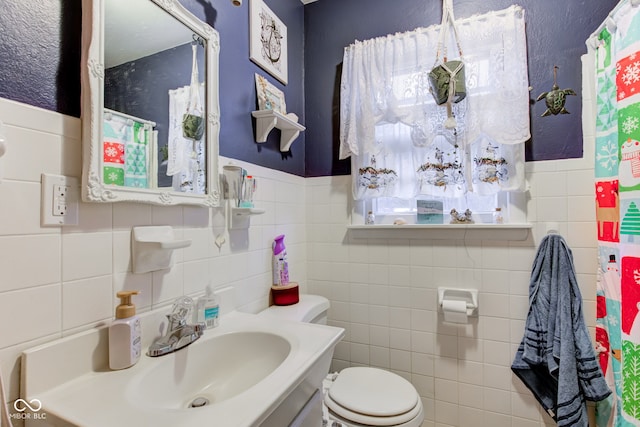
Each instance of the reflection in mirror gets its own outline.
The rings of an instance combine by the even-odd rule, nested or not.
[[[91,90],[83,98],[83,198],[87,201],[115,201],[132,200],[162,204],[187,203],[214,206],[219,204],[217,164],[219,123],[218,82],[218,54],[219,44],[217,32],[184,9],[178,0],[83,0],[83,29],[91,24],[90,38],[83,34],[83,85],[87,80]],[[85,120],[87,111],[91,112],[90,122]]]

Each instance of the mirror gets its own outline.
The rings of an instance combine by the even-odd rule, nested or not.
[[[191,14],[176,0],[83,0],[82,83],[82,129],[83,159],[82,198],[88,202],[136,201],[164,205],[188,204],[212,207],[220,204],[218,171],[219,119],[218,78],[219,38],[217,31]]]

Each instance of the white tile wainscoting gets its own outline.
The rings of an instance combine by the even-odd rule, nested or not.
[[[174,206],[169,207],[130,203],[104,204],[80,203],[79,225],[66,227],[40,227],[40,173],[47,173],[81,177],[80,119],[0,98],[0,117],[3,121],[10,146],[5,157],[5,173],[0,188],[0,361],[10,402],[19,397],[20,353],[24,349],[109,322],[118,302],[114,294],[121,289],[140,289],[136,304],[140,312],[170,304],[177,296],[202,294],[209,280],[215,288],[229,285],[235,289],[235,302],[242,311],[256,312],[267,306],[271,279],[271,242],[276,235],[285,234],[290,264],[290,276],[306,287],[306,247],[305,182],[304,178],[233,160],[250,172],[260,182],[254,203],[267,212],[253,218],[250,229],[229,233],[225,228],[224,209]],[[171,225],[179,238],[192,239],[191,247],[175,251],[175,264],[173,269],[134,275],[131,270],[131,228],[144,225]],[[221,233],[226,243],[219,249],[214,242]],[[220,158],[220,165],[227,164],[230,159]]]
[[[255,205],[266,213],[252,218],[250,229],[227,232],[222,210],[187,207],[160,207],[138,204],[80,204],[80,226],[60,228],[40,227],[40,173],[81,176],[80,120],[0,98],[0,117],[4,122],[10,146],[5,159],[5,179],[0,185],[0,363],[11,401],[18,397],[21,350],[110,321],[116,302],[115,291],[125,288],[142,290],[136,302],[142,312],[169,304],[176,296],[200,294],[210,279],[216,287],[227,285],[234,287],[239,308],[252,313],[266,306],[271,277],[271,241],[277,234],[285,234],[292,279],[301,283],[302,289],[331,299],[330,323],[346,328],[346,336],[337,348],[332,370],[352,365],[370,365],[389,369],[409,379],[420,392],[427,412],[424,427],[521,427],[553,425],[539,409],[536,401],[511,373],[509,367],[522,334],[527,308],[528,280],[536,248],[549,223],[554,222],[573,250],[585,304],[585,316],[589,326],[595,326],[596,232],[593,187],[593,139],[585,138],[585,158],[528,163],[526,170],[530,184],[527,221],[533,227],[525,241],[359,238],[354,238],[347,227],[350,208],[350,176],[303,178],[233,160],[259,179]],[[172,225],[180,237],[193,240],[191,247],[176,251],[176,265],[169,271],[140,274],[131,274],[130,243],[131,227],[141,225]],[[479,317],[465,327],[444,326],[436,311],[438,285],[480,289]],[[227,242],[219,250],[214,241],[223,232]]]
[[[346,336],[337,347],[332,368],[336,370],[355,365],[368,365],[392,370],[410,380],[419,391],[426,409],[425,427],[536,427],[555,424],[540,408],[530,393],[510,371],[511,362],[522,337],[528,308],[528,289],[532,263],[540,241],[551,226],[564,236],[573,251],[578,278],[583,296],[585,318],[592,333],[595,324],[596,260],[596,232],[594,196],[593,137],[586,135],[584,145],[585,158],[526,163],[526,175],[529,185],[527,208],[528,237],[522,241],[501,240],[457,239],[442,240],[440,234],[429,239],[430,229],[385,230],[349,228],[351,177],[327,177],[306,179],[308,261],[307,274],[309,291],[331,299],[329,323],[346,328]],[[465,326],[444,325],[437,312],[437,289],[441,286],[479,289],[479,316]],[[414,234],[410,236],[398,236],[397,231]]]

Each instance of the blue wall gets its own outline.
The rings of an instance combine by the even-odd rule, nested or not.
[[[275,86],[284,92],[286,100],[287,110],[298,115],[301,123],[305,124],[303,80],[303,40],[304,6],[299,0],[264,0],[267,5],[287,27],[288,39],[288,85],[283,85],[264,70],[249,60],[249,0],[244,0],[241,7],[233,7],[230,0],[180,0],[186,7],[194,12],[200,3],[209,2],[215,6],[218,11],[218,16],[213,26],[219,31],[221,40],[220,65],[220,98],[221,116],[220,155],[239,159],[270,168],[304,176],[305,132],[301,133],[292,146],[290,152],[282,154],[279,150],[280,133],[277,129],[271,132],[266,143],[260,144],[255,143],[254,130],[255,124],[250,112],[257,109],[254,73],[258,73],[264,76]],[[196,13],[197,17],[204,18]]]
[[[299,0],[266,0],[267,4],[288,28],[288,85],[283,85],[249,60],[249,0],[244,0],[242,7],[233,7],[230,0],[181,0],[182,4],[196,16],[218,30],[221,39],[220,62],[220,101],[221,115],[220,154],[298,175],[304,176],[304,133],[293,143],[290,153],[279,153],[279,131],[272,131],[266,143],[257,145],[254,138],[254,123],[250,111],[257,109],[254,73],[265,75],[269,81],[285,93],[288,111],[296,113],[304,124],[303,79],[303,38],[304,6]],[[80,117],[81,0],[0,0],[0,97],[14,100],[76,117]]]
[[[24,103],[78,117],[80,113],[80,60],[81,0],[23,0],[19,1],[7,0],[0,0],[0,79],[0,97],[11,99]]]
[[[230,0],[181,0],[187,9],[219,31],[221,39],[220,94],[221,115],[220,154],[302,176],[340,175],[349,173],[349,162],[337,160],[338,100],[340,69],[344,47],[354,41],[439,23],[441,15],[441,0],[322,0],[303,6],[299,0],[264,0],[288,29],[289,83],[285,86],[249,60],[249,0],[245,0],[242,7],[232,7]],[[80,116],[80,0],[0,0],[0,96],[74,116]],[[553,65],[559,65],[558,82],[562,88],[571,87],[581,94],[581,55],[586,52],[584,41],[616,5],[618,0],[520,0],[526,12],[530,83],[533,88],[532,98],[550,89],[553,82]],[[582,152],[581,108],[579,97],[568,97],[567,106],[571,115],[539,117],[545,108],[541,102],[532,106],[532,139],[527,144],[527,160],[537,160],[580,157]],[[255,72],[268,76],[269,81],[285,93],[288,111],[296,113],[307,129],[293,144],[290,153],[279,153],[279,131],[272,131],[266,144],[256,144],[254,138],[254,122],[249,113],[256,108],[254,77]],[[508,7],[515,0],[453,0],[457,18]]]
[[[363,40],[392,33],[407,31],[440,23],[442,0],[321,0],[305,6],[305,46],[306,150],[306,176],[316,176],[349,174],[349,161],[338,161],[339,75],[344,47],[356,40]],[[558,65],[558,83],[561,88],[573,88],[579,96],[568,98],[566,105],[571,114],[540,118],[546,107],[542,101],[532,106],[532,138],[526,145],[526,160],[540,160],[582,157],[581,106],[581,55],[586,53],[585,41],[617,4],[617,0],[483,0],[454,0],[454,13],[457,19],[506,8],[516,2],[525,8],[530,86],[534,87],[531,93],[533,101],[540,93],[550,90],[553,83],[553,66]]]

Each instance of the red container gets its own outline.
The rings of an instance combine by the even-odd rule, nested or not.
[[[298,283],[294,282],[289,282],[289,284],[284,286],[271,286],[271,292],[272,298],[274,305],[283,306],[291,305],[295,304],[299,302],[299,288]]]

